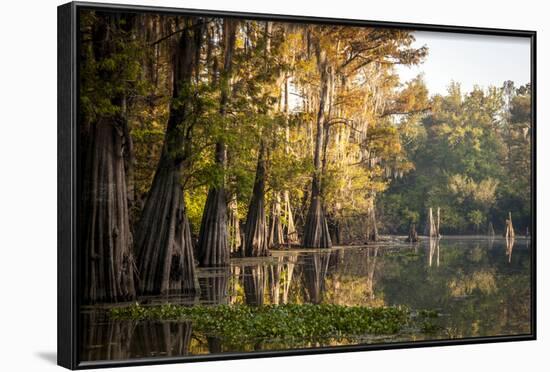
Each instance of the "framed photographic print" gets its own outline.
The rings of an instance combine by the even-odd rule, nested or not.
[[[533,340],[536,336],[535,318],[535,158],[536,32],[463,27],[73,2],[58,7],[58,363],[71,369],[505,341]]]

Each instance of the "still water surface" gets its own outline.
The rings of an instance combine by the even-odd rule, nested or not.
[[[327,303],[345,305],[378,306],[407,305],[412,311],[423,309],[436,310],[439,314],[437,331],[428,333],[409,329],[394,335],[376,336],[367,334],[347,340],[328,339],[313,342],[306,340],[281,341],[277,340],[257,340],[250,344],[229,345],[217,338],[195,332],[191,323],[182,321],[126,321],[110,319],[105,309],[83,308],[81,314],[80,360],[85,361],[192,355],[214,353],[255,351],[403,341],[528,334],[531,326],[531,248],[529,239],[516,239],[512,244],[501,238],[489,239],[485,237],[445,237],[438,240],[425,240],[415,245],[388,242],[364,247],[345,247],[326,250],[297,250],[273,251],[272,257],[257,259],[233,259],[230,269],[203,269],[199,270],[200,296],[192,298],[171,297],[142,299],[142,303],[153,304],[166,302],[192,304],[247,304],[254,305],[296,303]]]

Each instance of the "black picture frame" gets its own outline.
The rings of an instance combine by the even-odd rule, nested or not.
[[[536,340],[536,249],[537,245],[536,212],[536,63],[536,31],[487,28],[347,19],[325,18],[302,16],[173,8],[152,6],[140,6],[82,2],[71,2],[58,7],[58,198],[58,294],[57,349],[58,364],[69,369],[83,369],[105,367],[116,367],[267,357],[390,349],[459,345],[517,341]],[[226,353],[214,355],[146,358],[116,361],[82,362],[78,361],[78,306],[78,266],[79,258],[77,244],[78,227],[77,222],[77,149],[79,145],[77,140],[78,110],[78,57],[79,53],[78,36],[79,11],[86,9],[120,11],[151,12],[165,14],[216,16],[291,22],[412,29],[420,31],[434,31],[447,33],[521,37],[531,39],[531,85],[532,89],[531,174],[532,241],[531,270],[531,333],[522,335],[407,342],[270,351],[261,351],[250,353]]]

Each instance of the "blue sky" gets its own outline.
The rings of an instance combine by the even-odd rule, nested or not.
[[[414,32],[416,40],[413,45],[417,47],[425,45],[429,48],[429,54],[423,64],[411,67],[397,66],[397,71],[404,82],[422,73],[430,94],[440,93],[445,94],[450,81],[460,82],[464,92],[470,91],[475,84],[485,88],[491,85],[500,86],[506,80],[514,80],[516,87],[530,82],[530,38],[477,35],[428,32]]]

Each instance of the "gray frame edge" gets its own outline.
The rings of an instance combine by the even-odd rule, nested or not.
[[[57,364],[68,369],[77,368],[76,347],[77,343],[75,326],[77,318],[76,307],[76,265],[74,240],[76,236],[75,227],[75,204],[76,176],[74,171],[76,167],[75,160],[76,84],[76,8],[74,3],[69,3],[57,7],[57,40],[58,44],[57,79],[57,190],[57,266]]]

